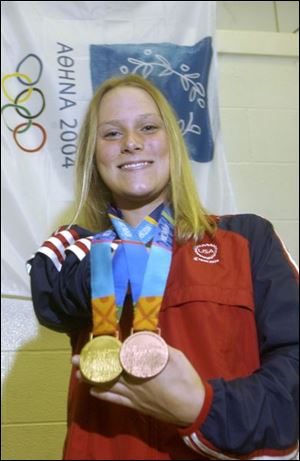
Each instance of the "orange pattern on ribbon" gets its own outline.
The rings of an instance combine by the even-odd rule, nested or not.
[[[162,296],[153,296],[151,297],[143,297],[139,299],[136,306],[134,318],[133,329],[136,331],[144,330],[153,331],[157,330],[158,320],[158,316],[160,309],[162,301]]]
[[[117,320],[116,313],[115,296],[111,295],[106,297],[92,299],[93,325],[93,334],[94,336],[106,334],[115,334],[117,330]]]

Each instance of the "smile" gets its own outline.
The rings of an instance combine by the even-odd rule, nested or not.
[[[131,162],[123,164],[118,167],[119,168],[123,170],[135,170],[142,169],[149,166],[154,162],[150,161],[142,161],[140,162]]]

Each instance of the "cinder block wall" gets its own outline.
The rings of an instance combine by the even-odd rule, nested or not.
[[[3,379],[2,386],[2,421],[1,460],[57,460],[62,459],[62,448],[65,434],[67,390],[71,366],[69,341],[66,335],[56,333],[39,326],[34,316],[31,300],[11,299],[2,299],[1,325],[2,333],[1,374]]]
[[[220,54],[219,61],[221,121],[226,156],[237,205],[238,212],[255,213],[268,218],[273,224],[275,229],[286,245],[295,261],[299,261],[299,210],[298,192],[299,188],[298,89],[298,58],[288,56],[240,54]]]
[[[259,1],[227,2],[217,1],[217,18],[219,62],[219,92],[222,130],[227,161],[237,204],[238,212],[252,212],[266,217],[273,223],[275,229],[286,245],[294,261],[299,264],[299,132],[298,128],[299,118],[298,91],[299,69],[299,49],[297,44],[299,39],[299,1]]]

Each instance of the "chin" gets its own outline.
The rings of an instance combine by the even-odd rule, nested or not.
[[[126,196],[129,198],[139,200],[139,199],[143,199],[149,197],[154,196],[157,194],[150,188],[137,188],[133,190],[128,190],[123,192],[124,197]]]
[[[150,194],[143,194],[139,195],[126,195],[128,196],[124,197],[124,200],[127,200],[133,203],[140,204],[142,205],[143,204],[149,203],[154,200],[155,200],[155,195],[154,197]]]
[[[146,193],[124,193],[117,196],[116,197],[116,202],[134,206],[143,206],[160,200],[161,202],[165,200],[165,194],[157,193],[152,192],[154,191],[150,191]]]

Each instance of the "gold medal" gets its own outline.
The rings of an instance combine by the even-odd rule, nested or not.
[[[122,366],[119,357],[121,342],[115,337],[107,335],[103,335],[94,338],[85,345],[81,351],[80,356],[80,370],[84,378],[91,383],[97,385],[107,383],[112,381],[119,377],[122,372]]]

